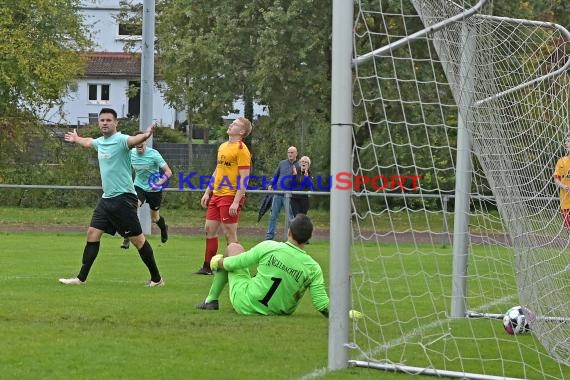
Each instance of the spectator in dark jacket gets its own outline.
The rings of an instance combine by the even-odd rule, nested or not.
[[[314,190],[314,184],[310,169],[311,161],[308,156],[304,156],[299,159],[300,168],[296,176],[296,191],[309,191]],[[309,194],[293,194],[291,200],[291,207],[294,218],[298,213],[307,214],[309,210]]]

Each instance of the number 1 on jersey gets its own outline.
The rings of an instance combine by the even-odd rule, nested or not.
[[[280,284],[282,280],[281,278],[272,277],[271,279],[273,282],[272,286],[270,288],[262,300],[258,301],[267,307],[269,301],[274,294]]]

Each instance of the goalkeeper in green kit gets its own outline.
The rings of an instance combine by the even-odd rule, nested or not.
[[[246,315],[290,315],[295,311],[308,288],[314,307],[328,318],[329,299],[325,287],[321,266],[304,250],[304,245],[312,236],[313,226],[311,220],[305,214],[298,214],[290,224],[287,242],[278,242],[271,240],[263,241],[247,251],[238,243],[229,244],[225,255],[216,255],[211,261],[211,268],[216,271],[210,291],[205,301],[197,305],[197,309],[210,310],[219,310],[218,298],[226,284],[229,282],[230,300],[236,313]],[[252,277],[248,269],[253,266],[257,266],[257,274]]]

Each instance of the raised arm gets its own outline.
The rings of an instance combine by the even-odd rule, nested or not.
[[[75,143],[87,148],[91,147],[91,146],[93,139],[89,137],[80,137],[77,133],[75,128],[74,130],[70,132],[66,132],[64,136],[64,140],[68,142]]]
[[[147,129],[145,133],[132,136],[129,136],[127,141],[129,148],[131,148],[135,146],[140,144],[148,139],[152,136],[155,126],[155,124],[151,124]]]

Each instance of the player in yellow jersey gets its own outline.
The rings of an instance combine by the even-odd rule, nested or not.
[[[553,177],[554,177],[554,181],[560,189],[559,195],[560,197],[560,206],[564,227],[570,228],[570,156],[567,155],[562,157],[557,161]],[[567,152],[570,152],[570,135],[566,137],[564,142]]]
[[[248,118],[240,117],[230,124],[227,131],[229,139],[220,145],[217,155],[217,165],[212,175],[213,181],[206,189],[201,201],[201,206],[207,209],[205,226],[206,240],[206,245],[203,266],[195,274],[211,275],[210,260],[218,252],[218,233],[221,227],[225,235],[228,244],[238,242],[237,235],[237,226],[241,209],[245,201],[245,196],[247,185],[247,179],[250,175],[251,161],[251,154],[242,140],[251,133],[252,125]]]

